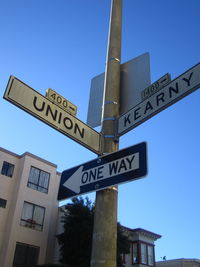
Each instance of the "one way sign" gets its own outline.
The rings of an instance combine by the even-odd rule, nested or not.
[[[58,194],[58,200],[62,200],[68,198],[82,194],[103,189],[104,188],[137,179],[141,178],[147,174],[147,166],[146,143],[144,142],[125,149],[103,156],[91,161],[65,171],[62,173],[60,186]]]

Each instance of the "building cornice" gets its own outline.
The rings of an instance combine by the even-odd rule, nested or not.
[[[42,162],[51,166],[57,169],[57,165],[40,157],[29,152],[26,152],[21,155],[19,155],[15,153],[1,147],[0,146],[0,151],[1,151],[17,158],[22,158],[26,156],[28,156],[37,160],[42,161]],[[58,175],[61,175],[60,172],[57,172]]]
[[[133,229],[123,226],[124,229],[130,232],[143,235],[144,236],[151,238],[155,240],[159,239],[160,237],[161,239],[161,235],[154,233],[150,231],[146,230],[142,228],[139,228]]]

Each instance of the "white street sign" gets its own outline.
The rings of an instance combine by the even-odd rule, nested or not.
[[[122,115],[118,120],[118,131],[117,135],[120,136],[124,134],[139,125],[145,121],[176,102],[192,92],[200,87],[200,63],[199,63],[181,75],[168,84],[168,85],[161,89],[146,100],[142,102],[134,107],[129,111]]]
[[[11,76],[8,83],[4,96],[4,98],[39,119],[57,130],[77,142],[94,152],[101,155],[101,151],[100,140],[101,142],[100,134],[91,128],[89,126],[68,113],[56,105],[39,93],[15,77]]]

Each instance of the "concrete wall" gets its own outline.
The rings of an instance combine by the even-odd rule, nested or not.
[[[21,156],[19,156],[3,149],[0,149],[0,171],[4,160],[15,165],[14,174],[12,178],[0,174],[0,198],[7,199],[7,204],[6,208],[0,208],[0,267],[12,267],[16,244],[16,242],[19,242],[40,247],[39,259],[38,263],[52,262],[52,258],[55,241],[56,228],[58,209],[57,195],[60,179],[60,174],[56,172],[57,166],[51,163],[29,153],[26,153]],[[24,201],[32,203],[41,206],[45,208],[45,215],[44,219],[43,230],[40,231],[20,225],[20,223]],[[38,191],[28,187],[27,186],[28,179],[31,166],[35,167],[44,171],[50,173],[50,180],[48,194]]]

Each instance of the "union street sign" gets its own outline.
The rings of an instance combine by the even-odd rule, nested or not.
[[[175,79],[166,86],[164,87],[144,101],[140,103],[124,114],[118,119],[118,129],[117,135],[120,136],[124,134],[142,123],[163,110],[173,104],[200,87],[200,63],[199,63]]]
[[[58,200],[61,200],[75,196],[99,190],[115,185],[138,179],[146,175],[147,173],[147,146],[145,142],[138,144],[116,152],[97,158],[96,159],[80,165],[64,171],[62,172],[60,186],[58,194]]]
[[[101,141],[100,134],[78,119],[65,111],[61,108],[53,103],[42,95],[24,83],[15,77],[11,76],[8,83],[4,96],[4,98],[19,107],[52,127],[75,141],[89,149],[97,154],[101,154],[101,150],[100,141]]]

